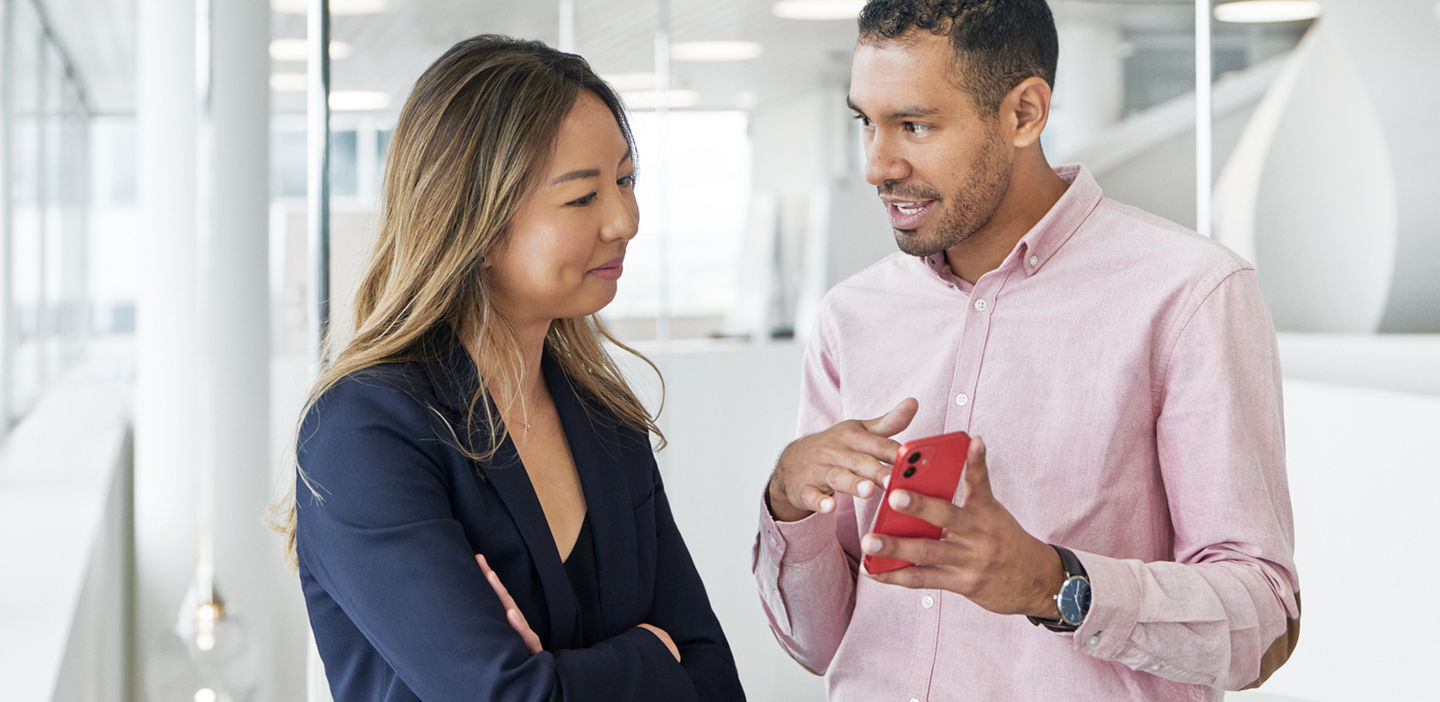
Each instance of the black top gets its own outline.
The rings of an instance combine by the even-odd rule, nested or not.
[[[603,639],[603,626],[601,616],[598,572],[596,566],[596,553],[587,512],[570,554],[563,562],[580,614],[576,623],[577,628],[576,639],[586,648]]]

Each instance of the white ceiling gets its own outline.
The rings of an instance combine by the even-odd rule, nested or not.
[[[671,42],[707,39],[744,39],[761,42],[764,52],[760,58],[728,63],[672,62],[672,87],[697,90],[703,107],[734,107],[746,100],[770,101],[824,82],[844,82],[855,35],[854,20],[808,21],[780,19],[771,14],[772,0],[670,0]],[[559,0],[524,1],[488,0],[389,0],[390,9],[380,14],[333,17],[332,39],[351,43],[352,56],[332,62],[333,89],[388,91],[396,110],[420,72],[454,42],[479,33],[495,32],[559,43]],[[41,5],[82,76],[93,110],[122,114],[134,111],[135,0],[15,0]],[[576,49],[602,74],[653,71],[659,0],[574,0]],[[1107,2],[1052,0],[1058,22],[1097,20],[1118,22],[1129,31],[1183,34],[1193,27],[1193,3],[1189,0],[1114,0]],[[271,31],[274,38],[300,38],[306,33],[304,16],[275,13]],[[275,93],[271,101],[276,112],[304,112],[303,94]],[[1217,35],[1245,36],[1265,29],[1216,25]],[[303,62],[275,62],[274,72],[303,72]]]

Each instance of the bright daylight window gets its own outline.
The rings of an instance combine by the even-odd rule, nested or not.
[[[666,114],[665,143],[660,143],[660,125],[655,112],[634,112],[629,114],[638,152],[639,176],[636,190],[641,212],[639,235],[630,244],[617,298],[603,311],[606,320],[647,321],[661,315],[693,323],[675,330],[676,336],[707,335],[719,330],[722,319],[735,303],[743,272],[738,269],[751,187],[751,152],[746,113],[739,111],[677,111]],[[645,336],[644,328],[636,327],[630,338]],[[666,238],[662,262],[661,232]],[[662,309],[662,284],[666,294]]]

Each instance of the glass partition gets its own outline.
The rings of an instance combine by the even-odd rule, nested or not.
[[[13,1],[4,4],[11,25],[4,29],[6,103],[4,128],[7,147],[4,207],[6,268],[3,274],[6,333],[1,337],[0,362],[4,362],[4,387],[0,387],[0,420],[9,425],[25,414],[45,389],[79,353],[78,340],[85,331],[83,270],[86,250],[83,240],[87,164],[85,126],[88,116],[74,70],[53,39],[34,3]]]

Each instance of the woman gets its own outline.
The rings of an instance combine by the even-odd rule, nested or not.
[[[298,476],[288,527],[318,648],[336,700],[743,699],[732,655],[671,515],[648,441],[656,427],[602,347],[610,337],[594,314],[612,300],[638,220],[633,142],[617,96],[580,58],[541,45],[487,34],[456,44],[422,75],[404,107],[390,145],[379,239],[356,298],[356,334],[317,381],[301,422],[297,447]]]

